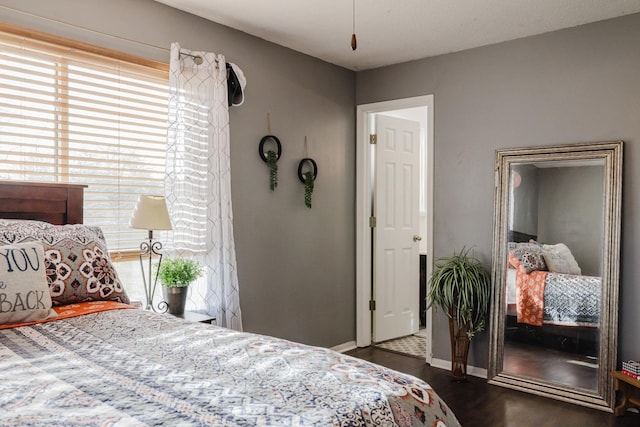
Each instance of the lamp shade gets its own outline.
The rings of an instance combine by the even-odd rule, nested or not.
[[[164,196],[156,195],[140,195],[133,211],[129,222],[129,226],[136,229],[157,230],[171,230],[172,228]]]

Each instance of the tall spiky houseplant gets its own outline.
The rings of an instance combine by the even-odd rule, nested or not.
[[[463,381],[467,379],[467,362],[470,342],[474,336],[485,328],[485,322],[487,317],[491,292],[491,280],[489,270],[474,255],[470,248],[464,248],[458,253],[454,253],[453,257],[444,257],[436,260],[430,279],[430,289],[428,297],[428,307],[435,306],[441,308],[449,318],[452,362],[451,374],[454,380]]]

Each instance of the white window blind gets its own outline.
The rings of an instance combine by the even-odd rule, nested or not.
[[[9,180],[74,183],[87,185],[84,209],[85,223],[102,226],[110,250],[118,252],[137,249],[147,232],[128,228],[128,220],[139,194],[163,194],[164,183],[167,122],[168,70],[146,66],[62,44],[39,40],[6,32],[0,32],[0,179]]]

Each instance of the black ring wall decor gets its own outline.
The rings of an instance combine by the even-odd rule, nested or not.
[[[261,159],[265,162],[267,162],[267,160],[264,149],[264,146],[269,140],[273,140],[276,144],[277,148],[277,153],[276,162],[281,156],[282,152],[282,148],[280,140],[274,135],[265,135],[261,140],[259,144],[259,154]]]
[[[316,163],[313,159],[309,158],[304,158],[299,162],[298,169],[298,176],[301,182],[305,184],[305,181],[302,170],[306,163],[310,163],[313,169],[313,180],[315,181],[316,178],[318,174],[318,168]]]

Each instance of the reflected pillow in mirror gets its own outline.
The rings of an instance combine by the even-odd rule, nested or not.
[[[543,253],[545,261],[550,272],[557,273],[580,275],[581,273],[581,269],[568,247],[564,243],[559,243],[554,245],[543,245]]]
[[[516,258],[520,261],[520,263],[525,270],[527,274],[533,271],[547,271],[547,266],[544,259],[542,247],[536,243],[517,243],[511,251]]]

